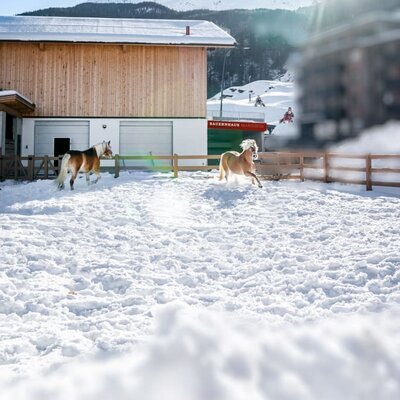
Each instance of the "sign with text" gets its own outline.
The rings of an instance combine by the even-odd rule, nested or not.
[[[208,129],[217,129],[234,130],[249,131],[253,131],[262,132],[267,130],[267,124],[265,123],[254,122],[236,121],[208,120]]]

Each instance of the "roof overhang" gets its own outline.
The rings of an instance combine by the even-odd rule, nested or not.
[[[30,100],[24,96],[15,91],[9,91],[0,91],[0,111],[4,111],[14,116],[19,117],[23,115],[35,111],[35,104]]]
[[[175,20],[153,19],[138,19],[63,17],[0,16],[0,41],[7,42],[35,42],[92,43],[132,45],[192,46],[201,47],[232,47],[236,46],[236,40],[224,30],[211,22],[202,20]]]

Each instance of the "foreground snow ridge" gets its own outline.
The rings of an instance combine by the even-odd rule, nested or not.
[[[294,182],[267,182],[262,190],[248,184],[224,185],[206,173],[188,173],[173,181],[167,174],[123,173],[118,180],[105,173],[99,183],[88,188],[83,179],[77,180],[75,192],[57,192],[49,181],[21,184],[1,183],[0,224],[0,244],[2,251],[0,270],[0,386],[2,399],[129,399],[274,399],[400,399],[400,252],[400,194],[397,189],[367,192],[362,187]]]

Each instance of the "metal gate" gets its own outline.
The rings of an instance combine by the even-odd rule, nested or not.
[[[120,154],[133,156],[166,155],[172,155],[173,149],[173,129],[171,121],[156,121],[120,121]],[[147,169],[151,169],[158,166],[167,166],[171,165],[171,160],[144,160],[125,161],[127,166],[133,166]]]
[[[54,143],[55,139],[64,138],[70,138],[70,150],[85,150],[89,148],[89,121],[50,120],[35,120],[34,139],[34,154],[37,156],[43,156],[45,155],[54,156]]]

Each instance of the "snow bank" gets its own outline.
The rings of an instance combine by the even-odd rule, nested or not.
[[[344,141],[338,144],[333,145],[330,149],[331,151],[360,154],[400,154],[400,122],[396,121],[390,121],[383,125],[370,128],[361,133],[358,137]]]
[[[264,143],[265,151],[279,151],[286,147],[289,141],[298,137],[300,128],[296,122],[291,123],[280,123],[272,130],[271,134],[266,134],[264,137]]]
[[[233,321],[226,315],[208,311],[195,311],[185,304],[172,303],[153,309],[157,325],[155,334],[146,345],[127,355],[96,362],[73,363],[51,373],[7,386],[2,392],[2,400],[41,400],[45,398],[56,400],[98,400],[119,399],[154,400],[158,399],[171,400],[320,400],[353,400],[357,399],[392,400],[400,397],[400,310],[379,315],[349,316],[307,325],[272,327],[261,322],[247,321]]]

